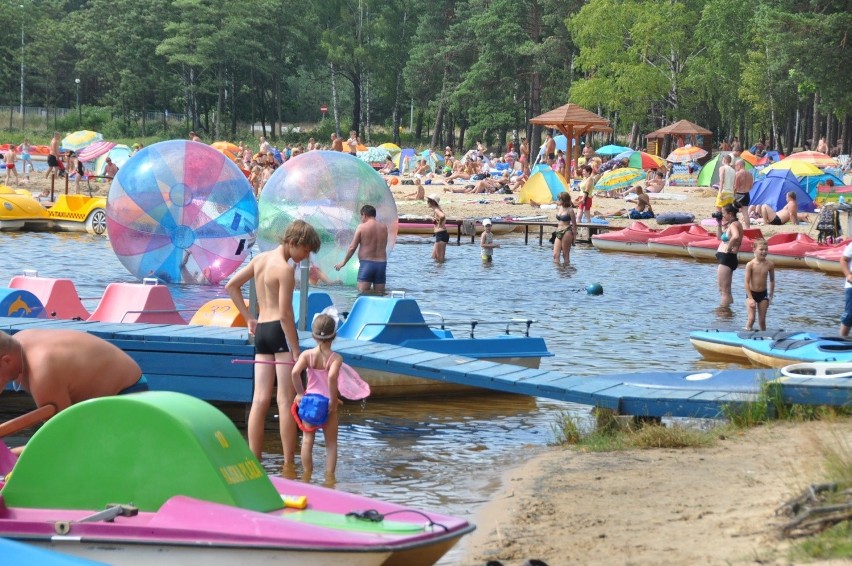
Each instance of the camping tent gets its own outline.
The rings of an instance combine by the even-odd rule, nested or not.
[[[816,176],[809,176],[801,178],[800,182],[803,186],[811,198],[816,199],[818,186],[826,184],[826,181],[831,180],[835,186],[841,186],[845,184],[842,179],[835,175],[830,173],[826,173]]]
[[[722,152],[714,157],[704,165],[699,173],[697,184],[702,187],[709,187],[719,182],[719,175],[718,171],[722,164],[721,157],[725,155],[732,155],[732,167],[734,162],[732,152]],[[745,169],[749,171],[753,170],[753,166],[745,160]]]
[[[788,170],[773,170],[756,182],[750,193],[750,205],[768,204],[775,210],[781,210],[786,204],[786,194],[791,191],[795,193],[797,197],[798,209],[802,212],[813,212],[815,208],[814,201],[803,188],[795,176]]]

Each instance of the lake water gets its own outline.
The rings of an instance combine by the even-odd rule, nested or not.
[[[388,289],[403,290],[425,310],[440,312],[448,320],[535,318],[531,333],[545,338],[555,357],[542,360],[542,368],[582,376],[629,371],[702,369],[727,365],[702,361],[688,341],[688,331],[713,327],[743,327],[746,320],[743,296],[743,267],[734,273],[735,304],[733,311],[717,311],[716,264],[641,254],[600,253],[590,246],[578,245],[572,253],[572,267],[555,267],[549,246],[525,245],[521,235],[496,236],[502,247],[495,250],[493,265],[482,265],[478,245],[448,246],[446,263],[439,265],[431,261],[431,238],[401,235],[388,263]],[[339,489],[473,518],[477,506],[494,494],[504,469],[554,442],[553,426],[564,411],[587,415],[590,408],[546,400],[492,394],[475,396],[348,403],[341,418],[340,449],[337,474]],[[118,261],[105,238],[76,234],[0,233],[0,282],[27,269],[35,269],[43,276],[72,278],[82,297],[98,298],[109,282],[135,280]],[[769,328],[802,329],[835,329],[843,308],[842,279],[810,270],[778,269],[776,300],[769,309]],[[226,296],[222,287],[171,286],[178,306],[193,311],[210,299]],[[280,440],[269,430],[264,465],[271,473],[280,471]],[[340,311],[349,309],[356,296],[353,289],[327,287]],[[315,478],[323,475],[324,450],[318,437]],[[589,283],[601,283],[604,295],[591,297],[584,290]],[[444,563],[457,562],[461,549],[454,550]]]

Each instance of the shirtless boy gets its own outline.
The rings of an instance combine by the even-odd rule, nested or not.
[[[376,219],[377,210],[373,205],[363,205],[360,211],[362,221],[357,228],[352,241],[343,260],[334,266],[338,272],[349,260],[357,249],[360,263],[357,280],[358,291],[362,293],[371,291],[377,294],[383,294],[385,289],[387,257],[386,252],[388,233],[387,226]]]
[[[49,145],[49,152],[47,160],[48,169],[44,178],[48,178],[52,175],[55,177],[58,171],[59,161],[59,153],[60,133],[55,131],[53,137]]]
[[[8,185],[10,181],[11,174],[14,174],[16,186],[20,182],[15,164],[16,160],[16,154],[14,146],[10,144],[9,149],[4,153],[4,157],[6,165],[5,183]]]
[[[288,264],[289,259],[297,264],[320,249],[320,239],[313,227],[301,220],[296,220],[287,229],[275,249],[257,255],[250,263],[235,274],[226,285],[226,290],[240,313],[247,322],[249,333],[255,336],[256,360],[262,362],[290,362],[298,357],[300,350],[292,305],[295,276],[293,265]],[[248,439],[250,448],[257,458],[261,459],[266,417],[271,401],[273,387],[277,379],[277,400],[280,416],[279,423],[285,466],[293,467],[297,441],[296,426],[289,409],[296,397],[291,377],[292,365],[260,363],[254,366],[254,393],[248,421]],[[259,313],[257,319],[250,313],[242,296],[241,287],[254,277],[255,281]]]
[[[766,330],[766,316],[769,305],[774,296],[775,286],[775,280],[774,263],[766,259],[768,252],[768,245],[765,239],[756,239],[753,245],[755,258],[747,263],[745,274],[745,288],[747,297],[748,317],[746,330],[753,330],[757,312],[760,330]],[[767,278],[769,283],[767,287]]]
[[[797,197],[795,192],[791,191],[786,194],[787,204],[776,213],[770,205],[764,203],[760,208],[760,212],[765,224],[772,225],[782,225],[792,221],[793,225],[798,225],[799,220],[798,213]]]
[[[10,382],[14,382],[14,386],[29,393],[39,408],[52,403],[58,412],[84,400],[130,392],[147,390],[147,383],[138,364],[128,355],[113,344],[85,332],[65,330],[27,329],[19,332],[12,336],[0,331],[0,392]]]

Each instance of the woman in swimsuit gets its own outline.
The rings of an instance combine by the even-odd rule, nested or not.
[[[552,235],[551,240],[553,244],[553,261],[559,264],[560,256],[564,259],[565,265],[570,264],[570,252],[576,238],[576,217],[570,194],[563,191],[558,196],[558,202],[556,211],[557,229]]]
[[[733,272],[738,266],[737,254],[740,248],[743,237],[743,227],[737,219],[735,207],[731,204],[727,204],[721,209],[722,217],[717,226],[717,236],[720,241],[716,255],[717,260],[719,264],[717,270],[717,279],[720,295],[720,306],[727,308],[734,302],[731,289]]]
[[[440,262],[445,261],[445,254],[446,246],[449,241],[449,234],[446,228],[446,215],[439,206],[440,200],[439,196],[435,194],[431,194],[427,199],[427,204],[433,211],[434,234],[435,240],[433,251],[432,258]]]

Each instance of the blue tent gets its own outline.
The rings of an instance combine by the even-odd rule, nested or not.
[[[802,212],[814,212],[815,206],[813,199],[809,196],[795,176],[788,170],[773,170],[753,184],[750,194],[750,203],[753,205],[768,204],[775,210],[781,210],[786,204],[786,194],[791,191],[795,193],[797,197],[798,209]]]
[[[826,180],[831,180],[835,186],[843,186],[844,184],[843,180],[831,173],[826,173],[816,176],[802,177],[801,182],[805,188],[806,192],[810,195],[812,199],[815,199],[817,195],[817,186],[826,184]]]

